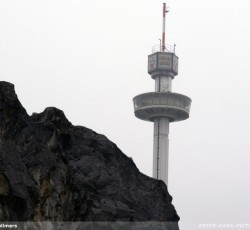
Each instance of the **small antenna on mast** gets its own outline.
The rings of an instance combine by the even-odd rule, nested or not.
[[[164,52],[166,50],[165,35],[165,17],[167,12],[169,12],[169,10],[167,6],[166,8],[166,3],[163,3],[163,24],[162,31],[163,29],[162,34],[162,51]]]

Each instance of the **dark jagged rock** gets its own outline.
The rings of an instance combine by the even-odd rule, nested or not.
[[[178,229],[178,223],[179,218],[171,202],[172,198],[169,194],[166,186],[163,182],[151,178],[139,172],[133,161],[121,152],[115,144],[110,141],[103,135],[98,134],[91,130],[80,126],[73,126],[67,119],[61,110],[51,107],[45,109],[42,113],[29,116],[17,98],[12,84],[5,82],[0,82],[0,221],[135,221],[151,221],[172,222],[176,223],[172,229]]]

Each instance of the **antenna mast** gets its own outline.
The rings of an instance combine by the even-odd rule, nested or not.
[[[166,49],[165,38],[165,17],[167,12],[169,12],[166,6],[166,3],[163,3],[163,21],[162,36],[162,46],[161,48],[163,53]]]

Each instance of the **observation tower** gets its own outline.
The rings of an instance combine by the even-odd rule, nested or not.
[[[165,17],[168,10],[166,7],[166,3],[163,3],[163,25],[162,38],[160,41],[160,45],[158,49],[153,48],[153,52],[148,57],[148,72],[155,81],[155,92],[151,92],[138,95],[133,98],[135,116],[140,119],[153,122],[154,124],[153,151],[153,177],[157,179],[162,180],[168,185],[169,143],[169,123],[172,122],[181,121],[189,118],[189,115],[191,103],[191,99],[184,95],[172,92],[172,81],[177,74],[178,76],[178,58],[175,53],[175,46],[166,46],[165,41]]]

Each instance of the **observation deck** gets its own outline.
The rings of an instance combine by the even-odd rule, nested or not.
[[[168,92],[149,92],[151,93],[146,93],[138,95],[133,98],[135,115],[138,118],[147,121],[154,121],[155,118],[162,117],[167,117],[170,122],[179,121],[189,118],[189,115],[191,103],[191,99],[184,95],[176,93]]]
[[[175,46],[173,46],[167,45],[163,50],[161,46],[154,46],[152,50],[152,54],[148,56],[148,72],[154,80],[157,76],[166,75],[170,76],[173,80],[174,76],[178,75],[178,58],[175,54]]]

